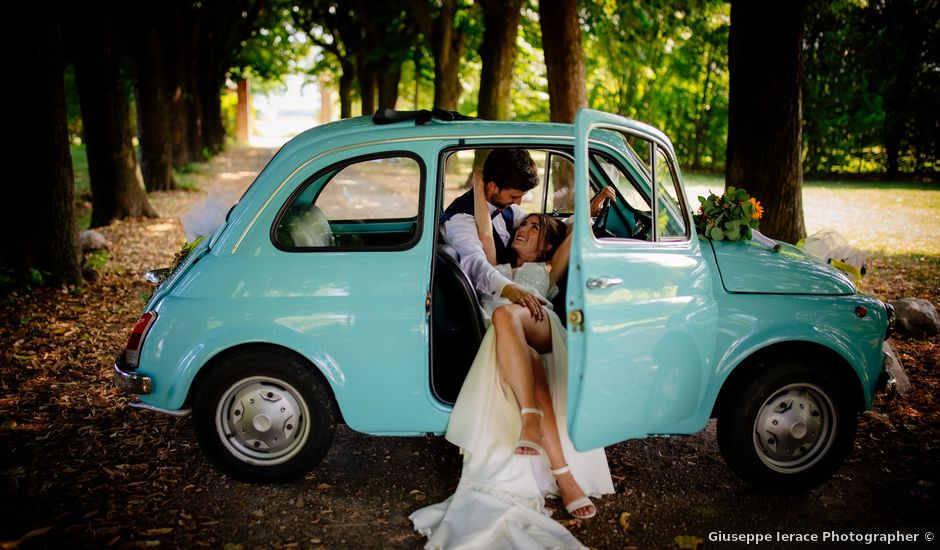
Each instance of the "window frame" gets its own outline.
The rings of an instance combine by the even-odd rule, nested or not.
[[[447,206],[443,204],[444,198],[444,178],[448,158],[453,154],[462,151],[469,151],[481,149],[487,149],[492,150],[514,148],[529,151],[540,151],[546,154],[546,165],[544,175],[540,180],[539,186],[543,195],[532,201],[539,205],[540,212],[550,215],[554,212],[546,212],[548,187],[550,175],[550,159],[552,155],[559,155],[574,163],[573,148],[569,145],[564,145],[541,142],[529,144],[483,143],[468,144],[461,140],[461,142],[441,148],[438,154],[438,170],[439,175],[437,185],[441,214]]]
[[[659,198],[659,173],[654,170],[649,172],[644,161],[637,164],[635,159],[629,154],[622,161],[618,159],[624,153],[601,141],[595,141],[595,146],[589,148],[589,156],[592,160],[592,164],[596,165],[595,156],[601,157],[617,166],[623,175],[627,177],[634,189],[643,197],[642,185],[635,181],[636,175],[624,165],[624,160],[643,177],[649,177],[650,186],[648,199],[651,203],[651,219],[654,226],[650,228],[652,240],[626,239],[622,238],[614,239],[603,239],[604,244],[622,240],[628,240],[636,243],[660,244],[688,243],[691,239],[691,227],[686,216],[688,204],[684,194],[684,189],[672,163],[668,151],[652,141],[647,141],[649,146],[647,151],[654,160],[656,153],[662,153],[667,165],[670,184],[680,192],[678,202],[679,214],[686,231],[683,235],[675,235],[665,238],[660,233],[656,220],[660,209]],[[637,153],[631,146],[628,150],[639,158]],[[624,197],[624,204],[629,204]],[[608,175],[601,174],[606,179]],[[614,188],[619,192],[615,183]],[[608,184],[613,183],[608,180]]]
[[[396,149],[348,157],[330,164],[316,171],[300,183],[282,204],[274,218],[269,230],[269,238],[274,247],[282,252],[295,253],[318,252],[394,252],[412,249],[420,242],[424,225],[424,215],[427,198],[427,169],[423,156],[413,151]],[[419,167],[418,198],[418,210],[414,219],[415,231],[410,240],[401,244],[388,246],[375,245],[361,246],[289,246],[282,243],[277,239],[277,229],[289,209],[303,192],[311,185],[325,175],[334,172],[334,176],[327,180],[314,196],[311,203],[316,206],[316,201],[337,174],[347,167],[367,161],[391,158],[408,158],[415,161]],[[379,223],[410,222],[413,218],[382,218]],[[356,221],[355,220],[327,220],[340,223]]]

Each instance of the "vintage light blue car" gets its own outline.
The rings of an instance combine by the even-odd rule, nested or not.
[[[324,125],[297,136],[279,151],[213,234],[198,244],[157,286],[115,367],[116,385],[140,396],[134,406],[171,414],[193,416],[196,435],[209,458],[224,472],[240,479],[271,482],[292,480],[316,465],[328,450],[337,422],[369,434],[410,435],[445,432],[449,413],[484,331],[476,294],[447,250],[439,221],[443,207],[462,190],[476,158],[497,147],[524,147],[536,158],[543,183],[526,196],[523,208],[574,217],[571,268],[556,310],[567,323],[569,350],[568,427],[575,447],[586,449],[654,435],[697,433],[715,416],[720,449],[732,470],[758,488],[780,491],[810,488],[831,476],[852,446],[858,413],[871,407],[874,393],[889,383],[882,350],[891,312],[881,301],[860,293],[842,272],[786,243],[777,251],[753,242],[711,242],[697,237],[672,144],[661,132],[645,124],[601,112],[582,109],[574,124],[441,120],[404,120],[379,125],[367,116]],[[593,191],[613,185],[618,199],[593,221],[587,209]]]

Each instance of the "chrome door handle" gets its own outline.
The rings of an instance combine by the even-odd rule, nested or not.
[[[623,280],[619,278],[607,277],[600,277],[596,278],[589,278],[586,283],[587,289],[604,289],[616,285],[622,284]]]

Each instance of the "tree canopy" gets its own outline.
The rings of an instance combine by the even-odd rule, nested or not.
[[[205,159],[225,147],[227,131],[221,97],[240,77],[275,83],[307,61],[309,76],[338,88],[341,117],[370,113],[378,107],[425,108],[436,106],[486,117],[532,120],[571,120],[573,110],[583,105],[650,122],[671,136],[684,169],[721,171],[726,168],[729,147],[731,6],[724,0],[402,0],[379,3],[362,0],[175,0],[131,5],[110,0],[93,5],[59,6],[54,15],[68,45],[48,82],[65,82],[65,120],[51,119],[44,135],[61,135],[61,124],[88,144],[94,224],[104,224],[123,216],[154,215],[144,192],[175,187],[172,169]],[[940,25],[940,4],[934,0],[806,0],[800,27],[799,70],[785,77],[796,81],[796,171],[819,176],[937,179],[940,167]],[[774,45],[758,34],[752,47],[773,49]],[[3,268],[21,273],[37,266],[17,265]],[[784,15],[796,7],[785,4],[773,5]],[[754,127],[770,137],[779,129]],[[61,203],[65,194],[47,193]]]

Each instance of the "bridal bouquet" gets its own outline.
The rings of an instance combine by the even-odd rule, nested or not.
[[[700,207],[694,218],[699,237],[717,240],[726,240],[737,241],[743,239],[747,240],[752,239],[754,235],[752,229],[756,230],[763,213],[763,209],[759,201],[752,197],[743,189],[728,186],[723,194],[719,196],[712,193],[707,197],[698,196]]]

